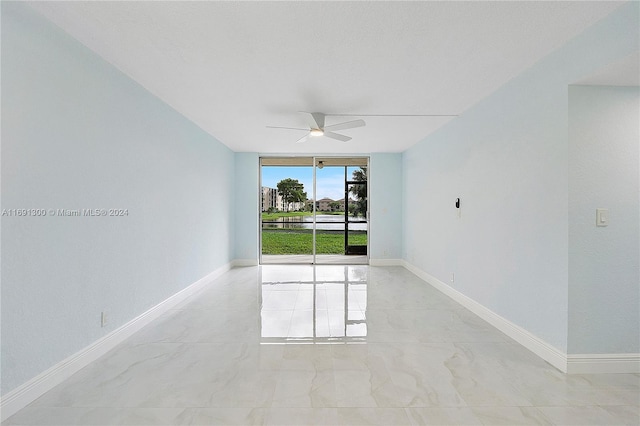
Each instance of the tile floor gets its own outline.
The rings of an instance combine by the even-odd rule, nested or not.
[[[315,263],[312,255],[262,255],[262,264],[310,264],[314,263],[324,265],[328,264],[349,265],[365,265],[369,263],[367,255],[316,255]]]
[[[167,314],[6,421],[5,425],[87,425],[210,424],[337,425],[482,424],[639,425],[640,375],[565,375],[556,370],[401,267],[274,265],[234,269]]]

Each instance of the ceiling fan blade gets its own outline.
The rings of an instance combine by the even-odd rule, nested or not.
[[[337,124],[328,126],[325,126],[324,131],[328,130],[332,131],[337,130],[342,130],[354,128],[358,127],[362,127],[366,125],[365,121],[361,119],[357,120],[356,120]]]
[[[311,134],[308,134],[296,141],[296,143],[303,143],[307,141],[309,139],[310,135]]]
[[[288,127],[270,126],[266,126],[266,128],[280,129],[284,129],[297,130],[309,131],[309,129],[305,128],[294,128]]]
[[[323,136],[341,141],[346,142],[352,139],[351,137],[344,135],[325,130]]]
[[[303,112],[307,115],[307,119],[311,129],[322,129],[324,128],[325,118],[325,114],[321,113],[315,113]]]

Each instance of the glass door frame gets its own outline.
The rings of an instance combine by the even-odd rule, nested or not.
[[[263,266],[262,231],[263,233],[262,212],[262,174],[263,160],[272,161],[282,160],[283,163],[288,162],[293,164],[282,164],[283,168],[288,165],[305,167],[309,164],[295,164],[295,159],[300,159],[302,163],[308,159],[311,159],[311,167],[313,167],[312,178],[313,209],[312,210],[312,254],[310,263],[287,263],[290,264],[308,264],[315,265],[322,264],[317,262],[316,241],[317,223],[316,219],[317,213],[317,171],[319,161],[343,160],[356,159],[361,161],[366,159],[367,179],[367,189],[366,232],[367,237],[366,254],[366,265],[369,265],[370,259],[370,222],[369,218],[370,204],[370,157],[367,155],[345,155],[260,155],[258,165],[259,169],[258,190],[259,199],[258,208],[258,227],[259,233],[258,237],[259,259],[259,264]],[[345,198],[345,215],[348,215],[349,206],[348,195]],[[349,265],[348,262],[341,265]],[[357,164],[351,167],[357,167]],[[345,244],[347,243],[347,239],[345,239]]]

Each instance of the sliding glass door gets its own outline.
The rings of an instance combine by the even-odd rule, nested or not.
[[[315,245],[316,263],[334,263],[367,264],[368,207],[367,186],[366,176],[368,164],[368,158],[345,158],[323,157],[315,159],[316,192],[317,198],[314,216],[316,226],[315,239]]]
[[[261,263],[312,263],[314,251],[313,242],[313,207],[308,201],[313,195],[313,158],[309,157],[292,158],[261,158],[261,185],[260,189],[261,201]]]
[[[275,263],[286,264],[293,263],[316,264],[368,264],[368,184],[367,179],[368,157],[263,157],[260,164],[261,228],[261,264]]]

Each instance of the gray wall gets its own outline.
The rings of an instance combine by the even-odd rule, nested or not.
[[[2,394],[11,390],[228,262],[232,252],[231,216],[234,153],[71,38],[22,4],[2,2],[2,208],[68,209],[113,208],[128,209],[128,217],[2,217]],[[105,329],[100,327],[100,312],[108,310],[109,322]]]
[[[580,354],[619,353],[640,353],[640,250],[639,246],[640,224],[639,193],[640,89],[633,87],[569,86],[569,338],[568,352]],[[609,208],[610,222],[607,227],[596,227],[595,208]]]
[[[403,154],[404,190],[404,257],[407,261],[562,351],[567,352],[568,324],[568,239],[569,227],[568,194],[568,85],[638,50],[638,2],[630,2],[561,47],[423,141]],[[457,216],[454,201],[458,197],[462,199],[461,217]],[[451,283],[451,273],[455,273],[455,281]]]

